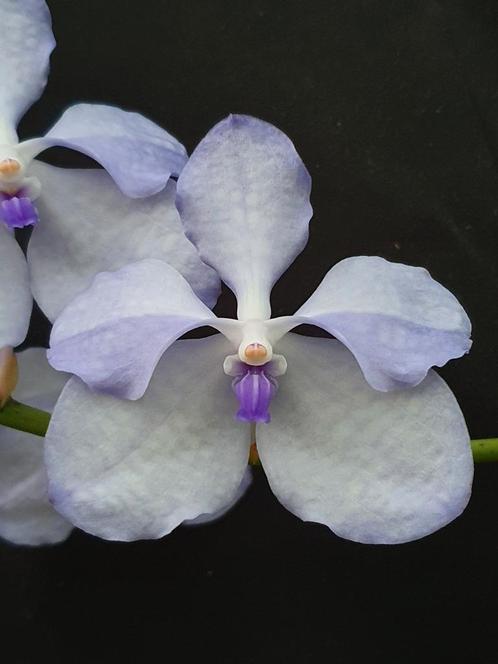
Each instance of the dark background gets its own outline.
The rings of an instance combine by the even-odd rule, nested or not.
[[[252,0],[141,0],[49,0],[58,43],[46,92],[21,123],[21,138],[42,134],[69,104],[82,100],[105,102],[142,112],[177,136],[191,150],[213,124],[232,111],[253,114],[276,124],[293,139],[313,178],[314,217],[309,245],[273,290],[274,315],[292,313],[318,284],[330,266],[348,255],[369,254],[425,267],[460,299],[475,325],[472,354],[440,370],[461,403],[472,437],[498,436],[498,173],[498,6],[497,2]],[[0,600],[3,610],[1,649],[6,653],[10,639],[16,649],[5,660],[12,664],[35,662],[101,664],[112,662],[211,661],[217,664],[317,662],[352,663],[497,662],[496,617],[498,606],[498,464],[477,466],[473,499],[462,518],[422,541],[398,546],[366,546],[341,540],[322,526],[300,522],[278,505],[260,471],[248,495],[228,517],[212,527],[180,528],[160,542],[106,543],[76,531],[63,546],[31,550],[0,545]],[[36,315],[29,340],[32,345],[45,344],[49,325]],[[86,161],[72,152],[45,153],[52,163],[74,166]],[[216,310],[230,316],[235,310],[233,298],[225,292]]]

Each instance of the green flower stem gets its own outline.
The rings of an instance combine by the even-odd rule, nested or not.
[[[10,399],[0,412],[0,425],[23,431],[43,437],[46,433],[50,420],[50,413],[21,403]],[[475,463],[484,462],[498,462],[498,438],[489,438],[472,440],[471,445]],[[252,452],[251,465],[258,465],[257,450],[254,448]]]
[[[0,424],[8,427],[40,436],[45,436],[50,420],[50,413],[18,402],[10,398],[0,413]]]
[[[471,441],[472,452],[475,463],[498,461],[498,438],[489,438],[487,439],[476,439]]]

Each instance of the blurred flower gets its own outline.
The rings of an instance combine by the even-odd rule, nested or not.
[[[473,468],[468,433],[458,405],[447,385],[431,369],[469,351],[470,322],[458,301],[425,270],[366,256],[345,259],[332,268],[310,298],[293,316],[271,319],[269,291],[306,243],[310,216],[310,177],[290,140],[273,126],[248,116],[231,116],[213,128],[196,149],[179,178],[177,203],[187,233],[205,260],[237,295],[239,320],[218,318],[198,299],[182,275],[160,260],[145,260],[97,276],[91,286],[68,305],[54,325],[48,359],[55,368],[76,374],[68,383],[56,407],[46,439],[46,456],[52,500],[59,511],[80,528],[109,539],[159,538],[187,519],[222,509],[234,499],[247,465],[249,446],[255,434],[260,457],[273,492],[288,509],[303,519],[324,523],[340,536],[362,542],[397,543],[419,538],[445,525],[461,512],[469,499]],[[303,323],[318,325],[338,340],[309,338],[287,332]],[[223,335],[172,343],[187,331],[208,324]],[[272,408],[272,425],[255,427],[255,422],[268,422]],[[236,419],[231,383],[239,405]]]

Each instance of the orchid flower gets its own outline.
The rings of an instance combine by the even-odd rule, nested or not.
[[[343,538],[372,543],[398,543],[422,537],[452,521],[464,508],[470,496],[473,466],[466,424],[452,392],[432,369],[469,351],[470,321],[455,297],[422,269],[367,256],[345,259],[330,270],[311,298],[292,316],[271,319],[269,295],[275,282],[306,244],[310,214],[310,177],[290,140],[272,125],[247,116],[231,116],[214,127],[197,147],[178,180],[177,203],[188,236],[238,298],[238,320],[216,317],[171,265],[149,258],[97,276],[92,285],[65,308],[53,327],[49,360],[54,368],[76,374],[67,384],[55,408],[46,439],[46,458],[52,502],[62,515],[81,528],[104,538],[125,540],[162,537],[186,519],[220,510],[233,499],[246,469],[250,442],[255,442],[271,488],[283,505],[303,520],[322,522]],[[288,332],[304,322],[332,333],[337,339],[311,338]],[[222,333],[205,339],[175,341],[187,331],[207,324]]]
[[[175,187],[169,175],[178,175],[187,159],[185,148],[168,133],[138,114],[99,104],[77,104],[69,108],[44,137],[19,142],[15,127],[27,108],[40,96],[46,83],[50,54],[55,45],[49,11],[44,0],[0,0],[0,38],[2,45],[0,100],[0,287],[0,348],[16,346],[23,341],[28,327],[33,295],[45,313],[52,321],[73,296],[88,286],[95,274],[106,269],[115,269],[133,260],[151,256],[168,260],[187,278],[202,300],[213,305],[218,294],[219,282],[213,271],[201,263],[192,245],[185,237],[174,205]],[[90,156],[106,169],[71,170],[52,167],[34,159],[41,151],[56,145],[73,149]],[[34,225],[28,253],[29,269],[14,236],[14,229]]]
[[[43,459],[43,448],[38,437],[32,434],[0,426],[0,537],[16,544],[29,545],[54,544],[64,540],[72,530],[72,526],[52,508],[48,499],[47,488],[48,482]],[[17,354],[21,370],[19,383],[14,393],[16,397],[33,406],[51,411],[69,375],[53,370],[47,362],[45,349],[32,348]]]

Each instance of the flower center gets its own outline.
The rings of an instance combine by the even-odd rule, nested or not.
[[[236,414],[237,419],[244,422],[261,423],[267,423],[271,420],[269,411],[270,403],[278,388],[277,376],[285,374],[288,364],[282,355],[272,354],[271,361],[257,365],[248,363],[240,360],[240,348],[239,354],[226,356],[223,366],[224,372],[229,376],[233,376],[232,387],[239,403],[239,409]],[[250,344],[250,346],[257,346],[261,344]]]
[[[40,195],[41,186],[36,177],[26,177],[26,165],[16,157],[15,146],[0,146],[0,153],[3,157],[0,161],[0,219],[9,229],[21,228],[35,224],[39,218],[37,210],[32,202]]]

